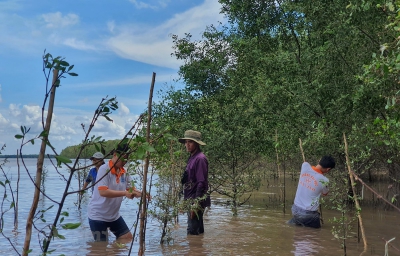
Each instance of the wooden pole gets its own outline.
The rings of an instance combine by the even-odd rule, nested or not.
[[[36,211],[39,199],[40,191],[42,176],[43,165],[48,137],[48,135],[43,136],[43,137],[37,163],[37,168],[35,180],[35,189],[34,196],[31,208],[29,214],[27,218],[26,229],[26,234],[24,242],[23,251],[22,255],[27,256],[29,251],[32,232],[33,221]],[[55,97],[56,89],[56,82],[58,79],[58,75],[59,71],[57,69],[53,69],[53,74],[52,85],[50,93],[49,105],[44,129],[49,135],[50,130],[53,113]],[[47,248],[47,244],[43,246]]]
[[[279,159],[278,144],[278,134],[276,129],[276,134],[275,138],[276,144],[275,148],[276,152],[277,169],[277,173],[278,171],[277,177],[281,176],[280,175],[280,164]]]
[[[150,153],[147,150],[146,155],[144,169],[143,181],[142,196],[141,201],[142,199],[140,223],[139,244],[139,250],[138,255],[144,255],[145,247],[145,221],[147,213],[146,209],[147,207],[147,195],[146,191],[147,179],[147,173],[148,173]],[[146,140],[150,145],[150,133],[152,113],[152,103],[153,93],[155,81],[156,73],[153,72],[152,80],[150,90],[148,105],[148,114],[146,134]]]
[[[355,201],[357,218],[358,218],[361,232],[363,240],[364,246],[364,251],[366,250],[367,246],[367,242],[361,216],[359,210],[361,210],[358,200],[357,195],[355,189],[355,184],[354,177],[351,170],[349,157],[348,152],[348,146],[346,136],[344,132],[343,135],[345,145],[345,149],[346,161],[349,174],[352,188],[354,201]]]
[[[299,139],[299,143],[301,152],[303,158],[303,162],[307,162],[306,161],[303,149],[302,145],[302,141],[300,137]]]

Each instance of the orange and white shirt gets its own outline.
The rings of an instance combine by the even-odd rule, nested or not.
[[[88,206],[88,217],[93,220],[97,220],[111,222],[117,220],[120,216],[119,211],[123,198],[124,197],[107,198],[99,195],[99,190],[106,190],[108,189],[122,191],[128,190],[131,186],[131,178],[124,168],[120,168],[119,172],[117,172],[112,161],[110,159],[109,162],[101,166],[98,171],[96,181],[101,180],[95,185],[94,189],[93,194]],[[101,178],[104,176],[103,180]]]
[[[295,205],[305,210],[312,211],[317,211],[319,206],[319,200],[321,195],[327,195],[329,191],[328,187],[329,179],[322,174],[318,169],[306,162],[304,162],[301,168],[301,172],[298,185],[294,202]]]

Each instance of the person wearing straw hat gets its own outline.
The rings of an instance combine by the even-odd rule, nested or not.
[[[323,175],[327,173],[332,169],[335,168],[335,161],[333,157],[324,155],[316,166],[311,166],[307,161],[302,164],[299,181],[293,205],[292,206],[292,212],[293,218],[287,223],[308,227],[317,228],[321,228],[320,214],[318,211],[320,195],[324,196],[328,194],[329,191],[328,186],[329,179]]]
[[[188,130],[184,132],[184,137],[179,139],[180,143],[184,144],[186,149],[190,154],[185,170],[182,177],[184,200],[189,200],[192,202],[192,206],[188,213],[188,218],[187,235],[198,235],[204,233],[203,213],[205,208],[210,206],[210,199],[208,193],[208,160],[199,147],[206,145],[202,140],[200,131]]]
[[[90,159],[95,167],[91,168],[87,176],[81,191],[81,194],[83,194],[85,189],[86,189],[90,182],[91,184],[91,191],[93,192],[94,187],[96,180],[97,174],[99,167],[105,163],[103,159],[104,159],[104,155],[100,152],[97,152],[93,154],[93,155]]]

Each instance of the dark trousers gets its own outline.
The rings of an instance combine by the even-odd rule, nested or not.
[[[187,234],[190,235],[198,235],[204,233],[204,229],[203,216],[204,210],[202,209],[200,210],[198,210],[197,213],[191,214],[191,211],[188,211],[188,221]]]
[[[293,218],[287,223],[292,224],[300,225],[302,226],[316,228],[321,228],[320,217],[320,213],[317,211],[309,211],[302,209],[299,207],[293,204],[292,208],[292,212]]]

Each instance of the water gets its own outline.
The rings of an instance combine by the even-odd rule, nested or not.
[[[344,255],[339,241],[333,237],[331,230],[334,225],[327,220],[340,217],[338,212],[323,209],[323,215],[325,222],[322,229],[312,229],[287,225],[286,221],[290,218],[290,208],[295,188],[295,183],[287,182],[286,196],[291,199],[287,202],[285,214],[282,207],[272,207],[282,195],[282,186],[269,184],[253,195],[251,203],[239,208],[238,217],[233,217],[229,209],[222,203],[224,199],[212,194],[213,205],[206,213],[204,217],[205,225],[205,234],[198,236],[186,236],[186,215],[180,215],[180,222],[172,232],[173,242],[168,245],[160,245],[161,230],[157,221],[151,218],[148,219],[146,234],[146,255],[336,255]],[[130,243],[122,246],[116,243],[112,234],[109,243],[99,243],[94,242],[88,225],[86,209],[90,193],[86,193],[82,202],[82,208],[78,210],[77,203],[78,196],[74,194],[67,197],[63,211],[70,213],[63,223],[81,222],[82,226],[73,230],[59,230],[65,239],[54,239],[50,245],[50,249],[57,249],[52,255],[128,255]],[[363,254],[363,246],[362,239],[358,242],[356,229],[352,232],[353,237],[346,240],[347,255],[385,255],[385,240],[389,240],[399,234],[400,223],[398,219],[399,213],[392,211],[378,211],[374,209],[363,208],[362,216],[369,249]],[[13,232],[13,213],[9,210],[4,216],[5,222],[4,233],[21,253],[24,242],[26,219],[32,203],[34,188],[25,170],[21,170],[18,225],[18,232]],[[55,200],[59,200],[64,190],[65,183],[55,171],[50,162],[46,159],[45,164],[48,170],[45,182],[45,193]],[[131,200],[125,199],[121,208],[121,213],[133,233],[138,208],[137,199]],[[52,223],[52,218],[58,209],[56,205],[48,199],[42,198],[37,209],[45,209],[52,205],[55,206],[44,214],[45,222],[37,221],[37,226],[41,228]],[[17,171],[16,158],[11,160],[3,168],[6,172],[14,189],[16,185]],[[18,255],[5,237],[0,236],[0,255]],[[40,250],[37,237],[37,231],[32,235],[31,246],[33,252],[29,255],[40,255]],[[397,248],[389,247],[389,255],[399,255],[400,241],[396,239],[390,244]],[[36,159],[27,159],[26,163],[33,176],[36,169]],[[137,255],[138,249],[138,242],[134,241],[131,255]],[[69,191],[77,190],[80,186],[75,178]],[[68,177],[69,173],[66,169],[59,169],[60,173]],[[3,211],[9,208],[9,203],[4,203]],[[4,182],[4,178],[0,176],[0,180]]]

